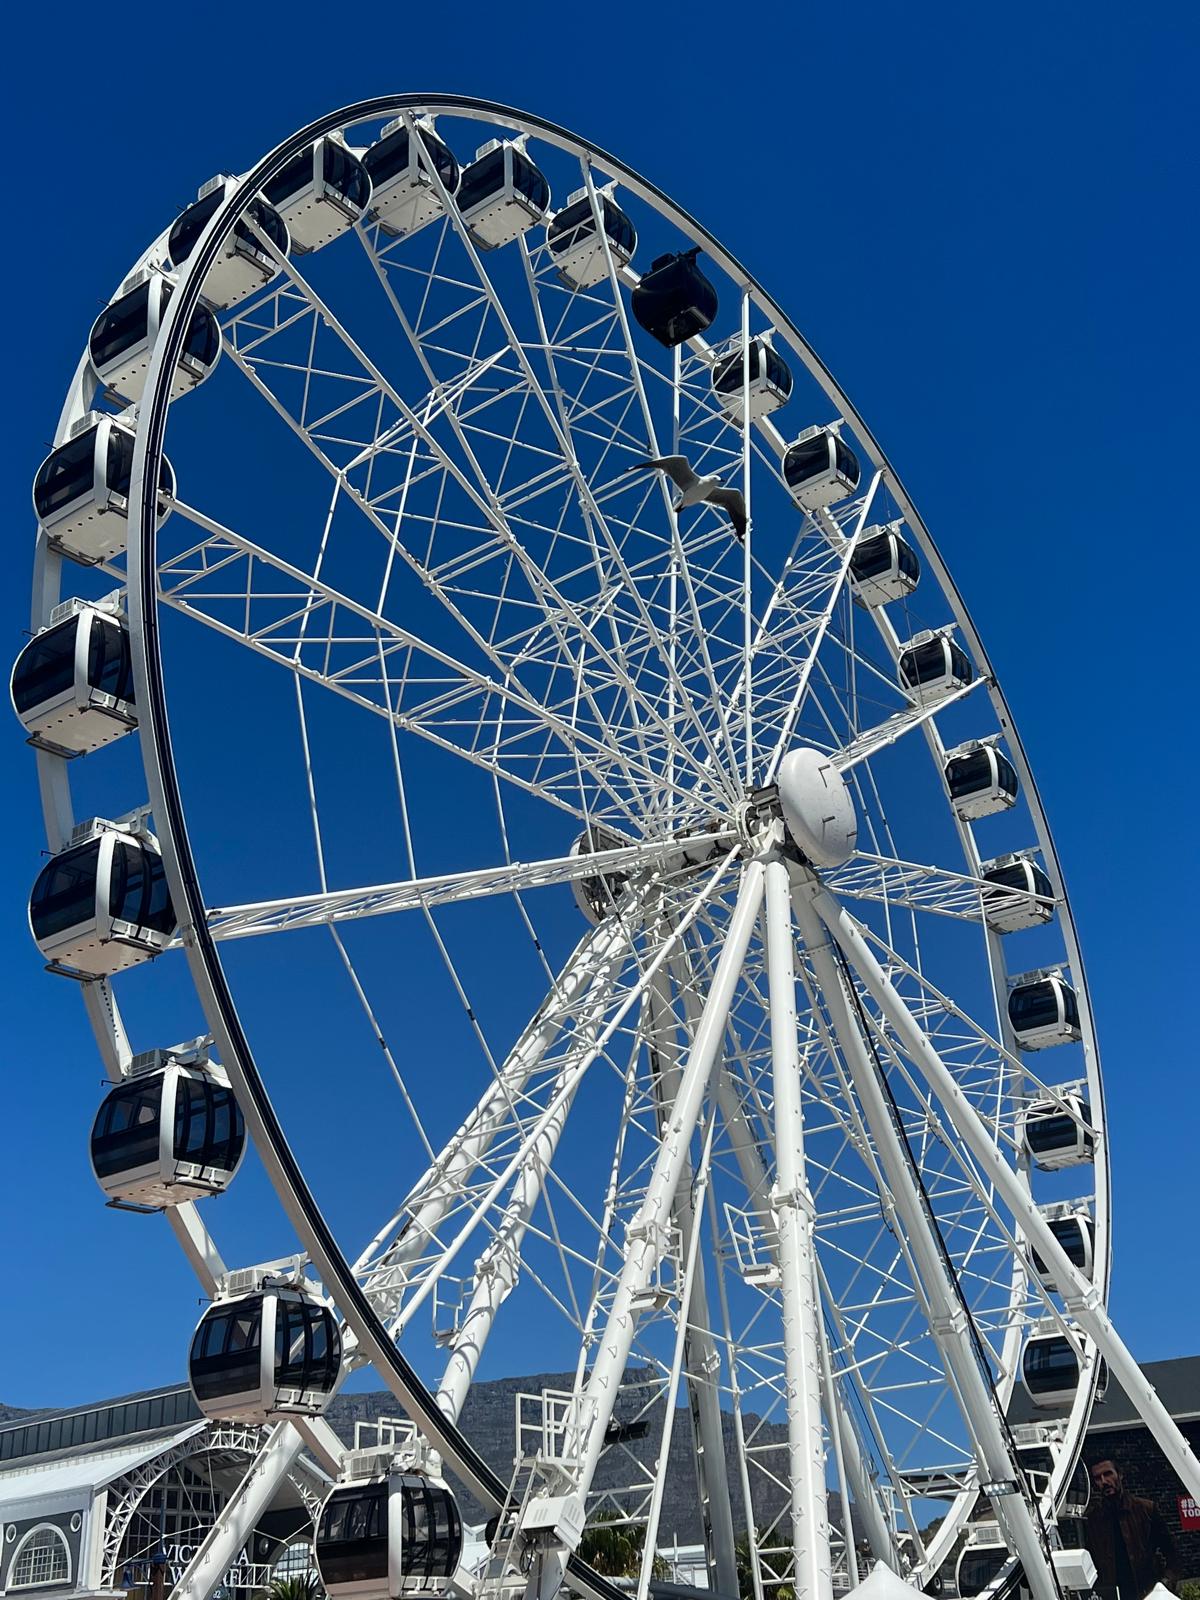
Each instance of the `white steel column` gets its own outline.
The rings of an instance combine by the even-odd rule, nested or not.
[[[671,1208],[713,1068],[717,1060],[730,1007],[762,899],[764,866],[756,859],[746,864],[736,902],[668,1125],[663,1128],[659,1150],[641,1207],[627,1232],[627,1253],[580,1409],[576,1493],[584,1501],[603,1448],[605,1434],[637,1329],[636,1299],[647,1290],[669,1228]],[[526,1594],[546,1600],[559,1592],[566,1566],[566,1552],[559,1546],[550,1548],[534,1568]]]
[[[812,894],[812,904],[853,965],[892,1026],[910,1059],[921,1071],[953,1125],[1008,1208],[1032,1249],[1045,1261],[1060,1287],[1066,1308],[1095,1343],[1116,1378],[1189,1493],[1200,1498],[1200,1464],[1184,1436],[1120,1338],[1106,1312],[1100,1292],[1072,1262],[1015,1171],[1010,1166],[978,1114],[874,956],[865,938],[836,898],[820,886]]]
[[[692,1162],[686,1158],[671,1213],[680,1231],[682,1257],[693,1263],[689,1271],[689,1305],[683,1334],[690,1409],[710,1583],[718,1594],[731,1597],[737,1593],[736,1547],[724,1447],[723,1423],[717,1386],[720,1358],[712,1335],[703,1254],[692,1242],[700,1228],[692,1193]],[[662,1060],[659,1072],[659,1130],[667,1127],[678,1093],[682,1075],[668,969],[664,967],[647,992],[656,1051]],[[670,931],[660,923],[660,936],[665,940]]]
[[[208,1600],[232,1566],[300,1455],[304,1442],[295,1428],[287,1421],[275,1425],[265,1446],[228,1501],[172,1591],[170,1600]]]
[[[981,1478],[1005,1487],[1021,1485],[1022,1477],[1012,1457],[992,1392],[984,1378],[972,1341],[965,1311],[949,1272],[912,1171],[908,1152],[903,1148],[873,1060],[850,1006],[830,940],[814,907],[810,884],[796,884],[793,899],[797,923],[911,1249],[920,1279],[913,1287],[925,1306],[930,1330],[943,1359],[976,1452]],[[1030,1507],[1022,1494],[1009,1491],[988,1496],[1010,1549],[1021,1560],[1034,1600],[1059,1600],[1059,1592]]]
[[[818,1325],[814,1267],[813,1203],[806,1176],[789,871],[778,855],[765,864],[765,928],[773,1079],[776,1180],[771,1197],[778,1243],[787,1406],[789,1479],[794,1560],[793,1583],[797,1600],[829,1600],[833,1593],[821,1407],[820,1332]]]
[[[827,1403],[836,1411],[839,1432],[844,1446],[846,1467],[855,1496],[860,1519],[874,1557],[898,1572],[900,1565],[894,1539],[883,1513],[869,1468],[861,1450],[853,1420],[837,1381],[832,1381],[827,1387]],[[769,1199],[769,1187],[758,1146],[748,1127],[734,1086],[723,1065],[717,1072],[716,1092],[723,1122],[741,1174],[749,1203]],[[679,962],[672,967],[690,1013],[695,1004],[687,968]],[[770,1249],[777,1262],[776,1242],[771,1240]]]

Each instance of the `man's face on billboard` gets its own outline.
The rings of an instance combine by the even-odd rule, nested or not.
[[[1122,1486],[1121,1476],[1113,1461],[1106,1460],[1097,1463],[1091,1467],[1091,1479],[1096,1492],[1106,1497],[1113,1497],[1120,1494]]]

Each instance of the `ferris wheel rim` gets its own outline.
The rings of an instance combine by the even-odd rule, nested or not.
[[[151,732],[155,764],[164,763],[158,781],[173,783],[174,794],[152,795],[168,865],[181,841],[190,857],[182,799],[171,753],[157,629],[157,599],[141,576],[155,571],[156,531],[152,496],[145,497],[143,484],[155,481],[170,400],[166,375],[173,369],[172,346],[180,343],[207,269],[244,207],[270,175],[303,147],[333,129],[404,109],[426,108],[489,119],[563,141],[572,150],[585,150],[704,241],[731,276],[739,279],[799,352],[808,351],[814,375],[838,402],[877,467],[888,472],[889,484],[923,546],[980,664],[993,679],[988,688],[1025,780],[1027,796],[1048,866],[1052,867],[1072,967],[1086,1003],[1086,987],[1073,923],[1049,829],[1023,748],[982,646],[951,577],[902,485],[863,421],[785,313],[711,235],[672,200],[618,160],[544,119],[495,103],[454,96],[413,94],[377,98],[335,111],[302,129],[260,162],[214,216],[202,242],[185,267],[155,351],[147,391],[151,398],[139,421],[130,502],[139,511],[140,537],[130,539],[131,625],[137,610],[140,647],[134,656],[147,676],[145,690],[139,683],[139,699],[148,714],[140,734],[144,751]],[[213,970],[220,972],[234,1020],[238,1014],[214,943],[209,937],[194,859],[190,859],[194,893],[187,889],[179,904],[190,907],[192,945],[211,985]],[[1098,1127],[1103,1128],[1103,1101],[1097,1054],[1095,1072]],[[1108,1201],[1097,1181],[1097,1208],[1107,1221]],[[254,1063],[244,1035],[245,1058]],[[1107,1289],[1107,1249],[1102,1258]],[[153,640],[153,661],[148,654],[147,638]],[[157,675],[157,687],[149,675],[151,664]],[[1107,1159],[1102,1167],[1107,1191]]]

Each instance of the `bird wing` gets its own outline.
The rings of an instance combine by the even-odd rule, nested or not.
[[[747,512],[746,503],[742,492],[734,488],[718,487],[706,497],[709,501],[723,508],[729,516],[739,539],[744,539],[747,527]]]
[[[660,470],[666,473],[681,491],[685,492],[699,483],[699,479],[685,456],[679,455],[672,455],[660,458],[652,458],[636,464],[627,470],[638,471],[652,469]]]

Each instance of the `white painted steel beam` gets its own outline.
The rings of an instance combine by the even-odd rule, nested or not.
[[[793,901],[797,924],[910,1246],[921,1281],[913,1286],[925,1301],[928,1324],[959,1403],[981,1469],[989,1481],[1003,1486],[1022,1482],[1020,1470],[1010,1453],[1002,1420],[972,1344],[966,1313],[952,1280],[881,1085],[878,1070],[854,1017],[828,935],[813,905],[811,882],[800,881],[794,885]],[[999,1493],[990,1500],[1009,1547],[1022,1563],[1035,1600],[1059,1600],[1057,1585],[1030,1507],[1020,1493]]]
[[[786,1384],[791,1528],[794,1557],[793,1584],[797,1600],[831,1600],[832,1575],[821,1407],[821,1347],[814,1266],[813,1201],[806,1176],[789,870],[782,857],[774,857],[765,864],[765,930],[771,1028],[776,1181],[772,1196],[781,1284],[784,1359]]]
[[[906,1053],[922,1073],[950,1121],[1010,1211],[1030,1245],[1046,1263],[1061,1290],[1065,1306],[1094,1343],[1188,1492],[1200,1498],[1200,1464],[1182,1433],[1120,1337],[1106,1311],[1099,1289],[1075,1266],[1019,1178],[996,1145],[983,1122],[876,959],[865,938],[835,897],[824,888],[815,888],[810,902],[891,1024]]]

